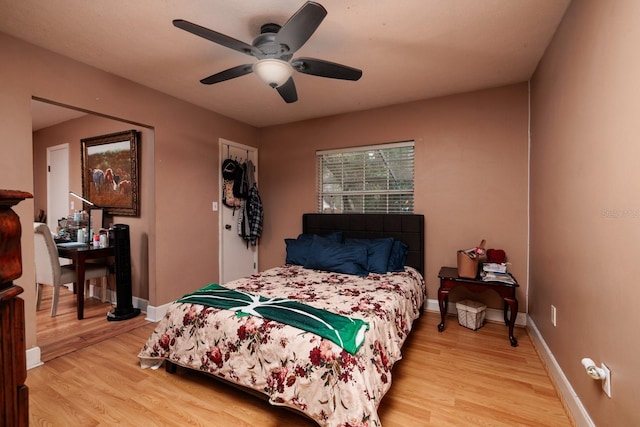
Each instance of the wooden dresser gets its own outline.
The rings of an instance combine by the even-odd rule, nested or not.
[[[17,296],[24,291],[12,282],[22,275],[21,244],[21,228],[19,217],[11,208],[26,198],[32,198],[31,194],[22,191],[0,190],[0,426],[27,426],[29,421],[28,404],[28,389],[25,384],[26,376],[26,357],[24,319],[24,301]]]

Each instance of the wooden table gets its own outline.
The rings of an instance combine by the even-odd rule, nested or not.
[[[87,260],[96,259],[104,259],[115,256],[115,249],[113,246],[102,248],[94,248],[90,245],[78,247],[65,247],[57,246],[59,257],[65,258],[73,260],[76,267],[77,311],[77,316],[78,320],[82,320],[84,316],[84,298],[85,266]]]
[[[441,316],[441,321],[437,328],[440,333],[444,330],[445,322],[448,306],[448,296],[450,291],[456,287],[461,286],[473,292],[482,292],[488,290],[493,290],[499,294],[503,299],[504,303],[503,307],[505,324],[509,326],[509,338],[511,345],[515,347],[519,344],[513,334],[515,321],[518,311],[518,302],[516,298],[516,289],[520,286],[516,283],[512,284],[494,281],[484,281],[479,278],[475,279],[459,278],[457,268],[451,267],[442,267],[439,272],[440,284],[438,291],[438,300]]]

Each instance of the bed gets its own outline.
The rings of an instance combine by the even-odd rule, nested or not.
[[[284,300],[346,319],[347,324],[355,321],[366,324],[364,335],[356,334],[360,341],[355,349],[313,329],[305,330],[268,318],[205,305],[189,298],[201,296],[207,286],[173,303],[138,355],[142,368],[157,368],[164,363],[167,370],[174,373],[177,366],[204,372],[266,398],[272,405],[288,407],[300,412],[321,425],[334,427],[352,425],[381,426],[376,409],[391,385],[391,375],[394,364],[402,358],[401,348],[422,310],[426,292],[423,276],[424,266],[424,216],[410,214],[304,214],[302,235],[287,243],[287,261],[291,261],[290,248],[305,237],[324,244],[332,233],[337,233],[345,246],[350,242],[377,242],[391,238],[394,244],[404,243],[406,259],[400,271],[357,274],[323,270],[293,263],[288,263],[224,285],[222,292],[238,293],[263,300]],[[368,245],[365,251],[371,261],[375,256]]]

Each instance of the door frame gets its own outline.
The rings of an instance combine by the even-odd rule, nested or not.
[[[223,193],[222,186],[223,182],[222,171],[222,163],[228,157],[224,147],[229,146],[252,153],[250,157],[256,168],[255,175],[255,182],[259,183],[258,174],[258,148],[234,142],[223,138],[219,138],[219,149],[218,176],[218,190],[219,194],[218,201],[218,219],[219,253],[219,274],[218,283],[223,284],[224,272],[224,226],[225,226],[222,213],[225,208],[223,204]],[[259,244],[255,245],[254,260],[254,270],[258,272],[259,252]]]

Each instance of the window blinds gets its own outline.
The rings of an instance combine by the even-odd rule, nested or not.
[[[331,213],[413,213],[414,205],[414,140],[404,142],[344,149],[316,151],[318,212]]]

